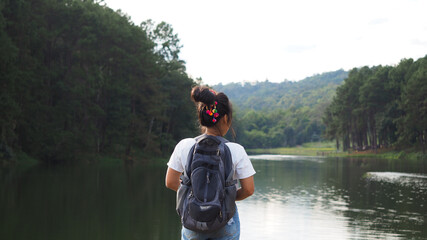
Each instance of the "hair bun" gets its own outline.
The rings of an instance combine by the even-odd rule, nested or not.
[[[196,86],[195,88],[194,86],[191,92],[191,97],[194,102],[201,102],[207,105],[213,104],[215,101],[215,97],[214,93],[212,93],[208,87],[200,86]]]

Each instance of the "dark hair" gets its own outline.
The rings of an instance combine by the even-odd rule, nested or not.
[[[205,86],[194,86],[191,92],[191,98],[196,104],[198,115],[199,122],[201,126],[210,127],[214,126],[224,115],[227,115],[230,122],[232,119],[232,105],[227,96],[222,92],[216,93],[211,89]],[[219,114],[220,115],[216,118],[216,122],[213,121],[214,116],[209,115],[206,111],[206,107],[209,108],[209,106],[213,105],[217,102],[216,108]]]

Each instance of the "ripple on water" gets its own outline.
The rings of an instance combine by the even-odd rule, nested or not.
[[[423,190],[427,189],[427,175],[425,174],[408,173],[394,172],[368,172],[365,177],[368,181],[372,181],[383,182],[401,185],[415,187]]]

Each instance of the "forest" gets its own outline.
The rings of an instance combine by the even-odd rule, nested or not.
[[[193,115],[193,105],[189,97],[190,88],[196,83],[185,73],[185,64],[179,57],[181,46],[177,35],[169,24],[163,22],[158,24],[148,20],[136,26],[125,13],[114,11],[103,4],[90,0],[0,0],[0,7],[0,142],[0,159],[14,159],[18,152],[43,162],[65,162],[78,160],[91,161],[100,156],[113,156],[128,160],[144,154],[158,155],[170,153],[178,139],[196,134],[197,130]]]
[[[237,83],[215,86],[215,88],[228,94],[235,106],[236,116],[234,127],[236,131],[236,141],[250,148],[262,148],[291,147],[308,142],[323,141],[335,141],[337,149],[349,151],[376,150],[380,148],[401,150],[408,149],[426,152],[427,116],[427,56],[418,60],[404,59],[395,66],[378,66],[354,68],[348,72],[341,70],[316,75],[296,82],[286,81],[279,83],[273,83],[268,81],[252,83]]]
[[[413,148],[417,151],[426,151],[427,125],[427,56],[415,61],[411,59],[403,59],[397,66],[377,66],[356,68],[352,69],[342,85],[338,87],[332,102],[326,109],[323,117],[323,121],[326,127],[324,134],[326,138],[336,141],[337,148],[341,147],[344,151],[351,150],[359,150],[386,148],[406,149]]]
[[[280,83],[269,82],[269,81],[250,83],[234,83],[223,85],[222,84],[214,86],[214,89],[225,92],[231,99],[235,113],[235,117],[233,117],[233,127],[235,131],[236,141],[249,148],[262,148],[291,147],[302,144],[306,142],[314,142],[324,140],[323,135],[325,127],[322,118],[325,110],[331,102],[335,93],[337,87],[343,83],[344,79],[348,76],[348,72],[343,70],[333,71],[311,76],[299,81],[284,81]],[[231,139],[234,137],[230,134]]]
[[[126,14],[111,9],[101,2],[90,0],[0,0],[0,160],[10,160],[25,156],[49,163],[54,162],[94,161],[103,156],[110,156],[131,161],[154,156],[167,157],[180,139],[197,135],[198,131],[194,106],[189,97],[191,87],[201,83],[201,79],[194,80],[186,73],[185,62],[179,58],[181,43],[171,25],[163,22],[157,24],[149,19],[136,26]],[[239,83],[212,86],[217,91],[223,91],[231,98],[235,112],[233,123],[235,134],[227,136],[248,148],[267,148],[299,145],[306,142],[326,140],[335,141],[337,147],[343,150],[357,150],[385,148],[389,147],[426,149],[427,119],[427,56],[418,60],[404,59],[396,66],[379,66],[355,68],[348,72],[343,70],[315,75],[299,81]]]

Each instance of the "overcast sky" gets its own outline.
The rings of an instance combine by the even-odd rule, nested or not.
[[[105,0],[106,5],[114,9],[120,9],[129,15],[134,23],[139,25],[144,20],[151,19],[158,23],[164,21],[171,24],[180,39],[182,46],[180,58],[186,61],[187,73],[194,78],[202,77],[204,83],[211,84],[248,81],[265,81],[280,82],[284,80],[299,80],[318,73],[337,70],[341,68],[348,70],[354,67],[378,65],[396,65],[404,58],[419,58],[427,55],[427,0],[289,0],[276,1],[268,0],[218,0],[214,1],[192,0]]]

